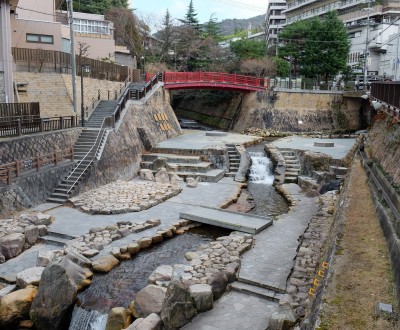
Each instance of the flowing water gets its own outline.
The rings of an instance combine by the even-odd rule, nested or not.
[[[247,152],[251,158],[252,163],[248,180],[248,191],[252,196],[256,205],[249,213],[262,216],[272,215],[274,216],[279,215],[288,211],[288,205],[284,198],[279,194],[278,194],[273,186],[274,179],[272,162],[267,156],[264,151],[265,142],[261,144],[247,148]]]
[[[199,246],[210,242],[218,237],[229,235],[230,231],[212,226],[201,226],[190,230],[190,232],[175,237],[151,248],[143,251],[130,260],[125,261],[105,275],[96,274],[91,285],[85,290],[78,294],[78,302],[74,310],[69,330],[104,330],[107,318],[107,313],[114,307],[123,307],[127,308],[131,301],[134,300],[136,293],[148,285],[148,278],[155,269],[161,265],[186,264],[185,253],[189,251],[196,251]]]

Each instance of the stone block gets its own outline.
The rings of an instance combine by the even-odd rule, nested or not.
[[[29,225],[31,226],[27,226],[24,231],[26,242],[31,245],[34,245],[39,237],[39,231],[38,227],[34,225]]]
[[[132,313],[135,318],[146,317],[153,313],[160,314],[167,289],[162,287],[150,284],[146,287],[137,293],[133,305]]]
[[[20,233],[13,233],[15,234],[11,234],[1,237],[0,240],[0,253],[7,259],[13,258],[21,253],[23,249],[25,242],[25,235]]]
[[[189,291],[191,295],[194,302],[195,306],[199,313],[204,312],[205,312],[212,309],[213,307],[213,294],[211,286],[206,284],[196,284],[189,287]]]
[[[142,180],[151,181],[155,181],[155,178],[153,174],[152,170],[148,169],[141,169],[139,172],[140,177]]]
[[[158,267],[157,267],[150,276],[149,279],[149,283],[152,284],[156,283],[158,281],[170,281],[172,277],[173,271],[173,267],[169,265],[163,265]]]
[[[29,268],[22,271],[17,274],[16,278],[16,282],[18,286],[22,289],[29,285],[33,285],[37,286],[39,284],[44,268],[45,267],[32,267],[34,268]]]

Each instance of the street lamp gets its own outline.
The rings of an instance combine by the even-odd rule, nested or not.
[[[84,126],[84,93],[83,78],[84,72],[86,73],[90,73],[90,66],[82,64],[80,65],[81,73],[81,124],[83,128]]]
[[[145,74],[145,58],[146,57],[142,56],[141,56],[140,60],[141,58],[141,63],[143,71],[143,74]]]

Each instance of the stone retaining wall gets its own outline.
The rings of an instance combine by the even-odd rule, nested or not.
[[[0,139],[0,163],[4,164],[13,162],[17,160],[26,160],[38,155],[43,155],[54,152],[54,151],[67,149],[74,145],[81,132],[81,128],[73,128],[73,129],[35,134],[12,138]]]
[[[117,124],[117,128],[110,132],[101,158],[93,169],[88,182],[84,188],[85,191],[117,180],[130,180],[136,176],[140,168],[141,157],[144,150],[154,147],[159,142],[164,140],[181,134],[181,130],[172,108],[169,103],[169,92],[159,89],[150,99],[143,103],[130,101],[121,116],[120,123]],[[165,113],[169,121],[156,121],[153,115]],[[172,128],[166,131],[161,128],[160,124],[169,124]]]
[[[13,212],[22,210],[44,202],[50,194],[57,186],[61,177],[65,176],[73,167],[73,162],[69,162],[66,164],[55,167],[44,168],[38,172],[34,172],[30,175],[14,179],[13,185],[7,186],[3,186],[0,190],[0,215],[6,215]]]

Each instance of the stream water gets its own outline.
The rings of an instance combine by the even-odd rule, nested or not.
[[[78,301],[74,308],[72,319],[69,330],[104,330],[107,318],[107,313],[115,306],[127,308],[131,301],[134,300],[136,294],[148,284],[148,278],[155,269],[161,265],[186,264],[185,253],[189,251],[195,251],[200,246],[216,239],[217,237],[229,235],[230,231],[212,226],[203,226],[192,229],[186,233],[175,237],[151,248],[141,252],[131,260],[125,261],[105,275],[96,274],[91,285],[85,290],[78,294]]]
[[[248,191],[252,196],[256,205],[249,213],[262,216],[272,215],[273,216],[288,212],[288,205],[285,199],[281,195],[277,193],[273,185],[274,179],[272,162],[267,156],[264,151],[264,143],[258,145],[250,147],[246,150],[251,158],[252,163],[248,180]]]

